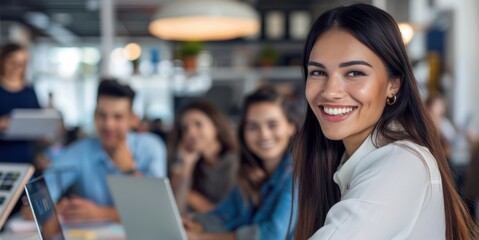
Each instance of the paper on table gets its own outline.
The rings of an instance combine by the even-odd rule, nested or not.
[[[34,221],[30,220],[24,220],[23,218],[19,217],[13,217],[7,224],[7,229],[11,230],[10,231],[19,233],[22,232],[33,232],[37,231],[36,226]]]
[[[109,222],[103,223],[93,223],[71,224],[65,224],[66,233],[69,237],[73,237],[87,239],[126,239],[126,237],[122,226],[118,224]],[[20,216],[16,216],[9,220],[7,224],[7,228],[13,233],[31,233],[37,231],[36,226],[34,221],[24,219]]]
[[[86,224],[66,224],[66,232],[69,237],[74,237],[86,239],[126,239],[124,231],[122,226],[118,224],[114,223],[88,223]]]

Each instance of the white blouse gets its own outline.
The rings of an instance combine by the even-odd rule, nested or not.
[[[325,223],[310,239],[315,240],[351,240],[355,239],[368,240],[390,240],[409,239],[418,240],[433,239],[438,240],[445,239],[445,215],[441,177],[436,161],[427,148],[418,145],[409,141],[400,141],[377,148],[373,144],[370,136],[344,164],[340,166],[334,176],[334,181],[339,185],[341,192],[341,200],[330,209],[327,215]]]

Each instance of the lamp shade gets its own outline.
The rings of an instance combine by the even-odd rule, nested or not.
[[[168,40],[191,41],[200,41],[225,40],[252,35],[258,32],[260,28],[259,17],[256,11],[249,5],[232,0],[178,0],[166,5],[158,11],[153,18],[149,26],[149,30],[151,34],[159,38]]]

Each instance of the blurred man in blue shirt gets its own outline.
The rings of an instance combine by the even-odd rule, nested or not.
[[[57,201],[64,195],[64,191],[69,188],[74,188],[74,195],[62,199],[59,203],[59,210],[65,221],[77,222],[113,221],[119,219],[106,181],[106,176],[124,174],[160,177],[166,176],[166,149],[163,142],[154,135],[146,133],[136,133],[130,132],[133,119],[132,105],[135,93],[129,86],[123,85],[114,80],[104,80],[99,84],[97,99],[97,105],[94,116],[97,137],[80,140],[69,146],[49,168],[44,174],[53,199]]]

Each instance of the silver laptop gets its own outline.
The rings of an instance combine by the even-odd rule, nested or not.
[[[22,194],[24,185],[29,181],[34,172],[33,166],[29,164],[15,163],[0,163],[0,229],[2,228],[5,222],[21,195]]]
[[[108,176],[107,179],[117,210],[120,215],[121,221],[126,233],[127,239],[144,240],[160,239],[177,240],[187,240],[186,235],[169,181],[167,178],[138,177],[136,176]]]
[[[61,225],[55,209],[55,205],[51,198],[48,190],[47,185],[43,177],[39,177],[31,181],[25,185],[25,188],[29,202],[34,218],[41,240],[65,240],[65,239]]]

